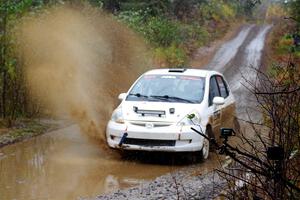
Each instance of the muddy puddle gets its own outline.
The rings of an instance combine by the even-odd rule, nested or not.
[[[81,197],[94,197],[100,194],[106,193],[134,186],[153,180],[157,177],[183,168],[192,164],[198,165],[195,175],[207,173],[213,169],[219,164],[217,156],[212,153],[207,161],[203,162],[195,159],[197,155],[190,154],[158,153],[134,152],[121,155],[110,150],[102,150],[100,146],[80,132],[80,129],[76,124],[63,129],[45,134],[41,136],[19,143],[0,148],[0,199],[30,200],[57,199],[71,200]]]
[[[36,200],[49,199],[75,199],[79,197],[92,197],[99,194],[136,185],[152,179],[163,174],[173,171],[183,166],[173,166],[169,163],[157,164],[161,161],[153,162],[147,162],[140,160],[133,160],[130,158],[120,158],[119,154],[112,153],[109,151],[105,152],[97,145],[81,134],[78,126],[72,124],[72,126],[40,136],[24,142],[4,147],[0,151],[0,199]]]

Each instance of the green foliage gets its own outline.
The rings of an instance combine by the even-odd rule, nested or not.
[[[170,46],[172,44],[178,44],[182,41],[180,33],[179,25],[176,21],[168,20],[167,18],[159,17],[149,16],[149,10],[141,11],[125,11],[119,13],[118,18],[122,21],[128,24],[128,26],[132,28],[143,36],[152,45],[159,47],[159,46],[166,47]]]
[[[233,20],[233,19],[236,15],[237,11],[236,4],[228,3],[227,3],[222,0],[210,0],[212,1],[208,1],[208,3],[204,4],[199,7],[199,11],[201,15],[201,19],[205,22],[210,22],[208,21],[213,20],[217,22]]]
[[[294,39],[292,34],[286,34],[281,37],[277,39],[279,41],[276,41],[275,51],[278,57],[279,56],[285,56],[289,54],[290,54],[296,57],[296,58],[300,58],[300,47],[294,45]]]
[[[14,26],[23,15],[29,12],[32,12],[44,5],[43,0],[16,0],[8,1],[2,0],[0,4],[0,44],[1,48],[0,61],[0,93],[1,97],[0,102],[0,115],[4,118],[8,118],[12,120],[24,114],[26,105],[24,105],[25,99],[25,90],[24,85],[22,82],[23,76],[21,72],[21,65],[20,61],[16,59],[15,54],[16,41],[13,32],[15,31]]]
[[[296,20],[298,27],[299,29],[300,27],[300,0],[294,0],[296,1],[292,1],[290,6],[291,14],[294,20]]]
[[[144,11],[141,10],[137,11],[124,11],[119,13],[117,17],[121,21],[126,23],[129,27],[133,29],[145,38],[148,43],[152,46],[156,47],[154,54],[157,61],[163,65],[167,65],[168,67],[172,67],[182,65],[187,61],[187,53],[188,49],[184,48],[185,44],[189,44],[194,47],[198,47],[208,42],[209,36],[208,31],[197,23],[193,23],[189,24],[180,22],[176,20],[172,20],[168,18],[160,16],[152,16],[148,9]]]
[[[104,7],[104,3],[103,0],[89,0],[89,3],[93,6],[97,7],[102,8]]]
[[[171,0],[122,0],[124,1],[120,1],[120,7],[121,9],[126,11],[127,10],[136,11],[143,10],[147,9],[148,13],[153,16],[157,16],[160,15],[165,14],[169,11],[172,6]]]
[[[157,48],[156,48],[154,52],[156,61],[162,66],[165,67],[179,67],[183,66],[186,62],[187,60],[187,56],[183,49],[179,48],[178,48],[174,45],[172,45],[172,46],[164,48],[163,47]]]
[[[254,9],[258,6],[257,5],[261,4],[261,0],[239,0],[239,12],[240,12],[249,17],[251,17],[253,14]]]
[[[107,10],[114,13],[117,12],[122,11],[136,11],[148,9],[150,14],[153,16],[161,15],[162,13],[166,14],[170,12],[173,4],[176,3],[172,0],[88,0],[89,2],[93,2],[97,1],[102,3],[103,7]]]
[[[277,49],[278,53],[282,53],[286,54],[286,53],[290,52],[291,49],[293,45],[293,39],[291,35],[289,34],[284,35],[280,40],[279,38]]]
[[[179,22],[158,16],[152,16],[149,12],[149,10],[141,11],[126,11],[118,13],[118,19],[126,23],[129,27],[133,29],[145,38],[148,43],[155,48],[154,53],[155,60],[161,65],[165,65],[171,67],[182,65],[186,62],[187,58],[186,54],[182,48],[179,48],[179,44],[181,44],[188,37],[193,35],[193,33],[187,31]]]
[[[180,28],[176,21],[171,21],[165,18],[159,17],[152,17],[148,20],[146,32],[147,38],[150,42],[156,46],[168,47],[169,46],[173,44],[177,45],[182,42],[182,39],[180,33]]]
[[[183,42],[184,41],[187,43],[191,43],[197,46],[198,47],[206,44],[209,40],[210,36],[209,37],[209,32],[202,26],[196,23],[192,23],[194,24],[181,24],[180,31]]]
[[[138,10],[140,11],[126,11],[120,12],[117,16],[117,18],[121,21],[125,23],[131,28],[142,35],[144,37],[148,36],[147,35],[146,31],[147,27],[146,21],[148,17],[148,10],[144,10],[146,11]]]

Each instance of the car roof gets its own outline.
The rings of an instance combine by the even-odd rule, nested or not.
[[[220,73],[215,71],[209,70],[198,69],[182,68],[171,68],[169,69],[154,69],[149,71],[144,74],[147,75],[165,75],[163,74],[170,75],[184,75],[193,76],[206,77],[213,74],[217,74],[221,75]]]

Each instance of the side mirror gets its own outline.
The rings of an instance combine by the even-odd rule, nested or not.
[[[126,93],[121,93],[120,95],[119,93],[118,99],[122,101],[122,100],[126,98]]]
[[[213,104],[218,105],[223,105],[225,103],[225,99],[222,97],[214,97],[213,100]]]

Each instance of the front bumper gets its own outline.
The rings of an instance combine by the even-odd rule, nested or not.
[[[155,151],[178,152],[186,152],[201,151],[203,144],[203,137],[190,129],[193,127],[199,130],[199,127],[195,126],[182,126],[173,125],[162,127],[147,128],[142,126],[133,125],[129,123],[121,124],[111,121],[109,121],[106,132],[107,142],[110,147],[113,148],[129,150]],[[122,137],[125,132],[129,133],[127,137],[129,140],[127,141],[144,141],[141,143],[135,143],[133,142],[129,143],[125,143],[119,146],[120,141]],[[158,143],[151,144],[151,141],[157,141]]]

